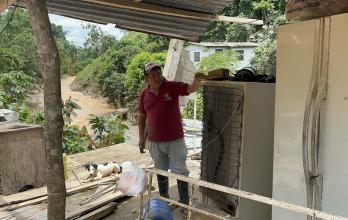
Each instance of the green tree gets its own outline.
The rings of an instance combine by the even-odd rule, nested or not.
[[[165,61],[166,57],[166,53],[157,53],[151,54],[147,52],[141,52],[134,57],[129,65],[128,65],[126,78],[126,85],[132,95],[137,96],[141,89],[144,88],[145,84],[144,77],[144,65],[149,62],[154,62],[158,63],[162,66],[164,66]]]
[[[205,73],[205,74],[212,70],[220,68],[224,68],[229,69],[230,73],[234,73],[236,64],[237,64],[238,60],[236,56],[236,52],[233,50],[225,50],[223,51],[217,52],[209,56],[202,59],[200,63],[198,63],[198,72]],[[203,92],[201,88],[200,90],[198,90],[196,95],[197,105],[197,110],[196,115],[198,120],[202,120],[203,114]],[[189,101],[183,112],[183,118],[193,119],[194,103],[193,101]]]
[[[276,58],[277,60],[276,54],[277,50],[276,49],[276,41],[268,41],[261,46],[255,49],[255,56],[251,61],[251,66],[255,69],[256,69],[258,74],[275,75],[276,75]]]
[[[6,48],[0,48],[0,73],[8,72],[13,71],[20,69],[20,60],[14,55],[16,54],[11,53],[11,51]]]
[[[0,72],[19,71],[23,71],[25,74],[33,76],[38,79],[42,77],[38,72],[37,54],[36,45],[33,39],[32,30],[26,10],[18,8],[15,13],[10,23],[4,32],[0,37]],[[64,74],[73,72],[77,72],[75,62],[76,64],[77,51],[78,53],[76,46],[66,40],[66,32],[64,31],[62,26],[52,24],[52,29],[55,40],[59,50],[61,71]],[[13,9],[11,9],[6,13],[0,16],[0,28],[6,24]]]
[[[283,16],[284,14],[286,3],[285,1],[271,0],[237,0],[239,1],[234,1],[222,10],[220,14],[227,16],[241,17],[248,18],[259,19],[264,21],[265,27],[272,26],[277,18]],[[204,41],[248,41],[252,39],[261,42],[263,41],[258,39],[253,35],[262,33],[267,32],[267,27],[265,31],[264,27],[245,24],[228,24],[221,22],[213,22],[209,25],[208,30],[203,38]]]
[[[13,66],[10,67],[6,66],[7,70],[22,71],[26,74],[36,77],[39,77],[38,69],[36,45],[33,38],[31,25],[27,14],[26,10],[18,8],[14,14],[10,23],[0,37],[0,42],[2,53],[6,50],[7,57],[11,57],[11,60],[14,61]],[[0,28],[3,28],[10,18],[13,9],[11,8],[7,13],[0,15]],[[0,70],[4,67],[1,65]]]
[[[116,41],[114,37],[110,35],[103,32],[100,27],[97,26],[92,24],[88,24],[82,27],[88,30],[88,32],[87,37],[85,43],[84,41],[84,46],[85,48],[88,52],[89,57],[97,58],[97,57],[101,55],[105,52],[110,48],[114,46],[114,44]]]
[[[4,73],[0,73],[0,90],[5,92],[6,95],[9,103],[23,103],[28,95],[28,93],[30,89],[34,88],[34,78],[25,74],[21,71],[10,71],[12,72]]]
[[[230,73],[234,73],[236,65],[238,61],[236,53],[234,50],[223,50],[225,51],[220,51],[213,54],[207,57],[205,57],[199,62],[197,67],[198,71],[203,73],[207,73],[212,70],[220,68],[225,68],[230,70]]]
[[[121,117],[117,115],[105,116],[99,116],[91,115],[89,123],[90,123],[91,127],[94,132],[95,137],[94,140],[96,144],[97,148],[99,148],[109,146],[120,143],[123,143],[125,140],[125,136],[124,138],[125,131],[129,129],[123,122]]]

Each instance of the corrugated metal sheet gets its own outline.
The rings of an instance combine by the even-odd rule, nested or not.
[[[56,14],[88,21],[92,21],[98,23],[109,23],[116,24],[116,27],[124,29],[156,34],[174,38],[197,42],[204,33],[209,25],[210,21],[205,19],[192,18],[177,16],[174,14],[161,14],[152,12],[136,10],[127,8],[123,8],[80,0],[47,0],[47,6],[50,13]],[[168,7],[174,9],[178,9],[185,10],[189,12],[198,12],[213,15],[226,6],[227,2],[231,2],[231,0],[201,0],[195,1],[173,0],[174,1],[166,0],[162,1],[150,0],[143,0],[142,3],[150,4],[155,6]],[[25,7],[24,0],[20,0],[20,5]]]
[[[161,6],[165,6],[173,8],[182,9],[192,11],[208,13],[212,14],[216,14],[221,10],[229,3],[232,1],[230,0],[198,0],[194,1],[184,0],[160,0],[162,1],[156,0],[143,0],[142,2]]]

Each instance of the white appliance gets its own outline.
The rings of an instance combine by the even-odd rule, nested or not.
[[[333,214],[348,217],[348,72],[347,68],[348,60],[348,13],[325,18],[286,25],[279,27],[278,40],[277,75],[276,96],[273,187],[273,198],[291,203],[321,210]],[[274,207],[272,211],[272,220],[294,220],[317,219]]]
[[[203,114],[203,129],[201,171],[201,179],[210,182],[250,192],[264,196],[271,197],[272,191],[272,176],[274,136],[274,115],[275,87],[274,83],[237,82],[223,81],[207,81],[204,87],[203,97],[204,101]],[[202,189],[204,205],[209,205],[210,199],[221,209],[230,213],[235,219],[242,220],[271,220],[271,206],[213,190]]]

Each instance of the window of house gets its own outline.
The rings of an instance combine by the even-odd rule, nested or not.
[[[243,61],[244,59],[244,50],[235,50],[236,54],[237,52],[237,57],[239,61]]]
[[[220,52],[224,50],[221,48],[217,48],[219,49],[215,49],[215,52]]]
[[[194,52],[194,62],[200,62],[200,52]]]

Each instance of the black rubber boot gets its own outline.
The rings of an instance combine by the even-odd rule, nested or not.
[[[162,197],[169,198],[168,190],[169,186],[169,182],[168,177],[160,175],[157,175],[158,185],[160,194]]]
[[[185,204],[188,205],[189,203],[189,194],[188,190],[189,188],[188,183],[183,181],[177,180],[178,189],[180,200],[180,202]]]

